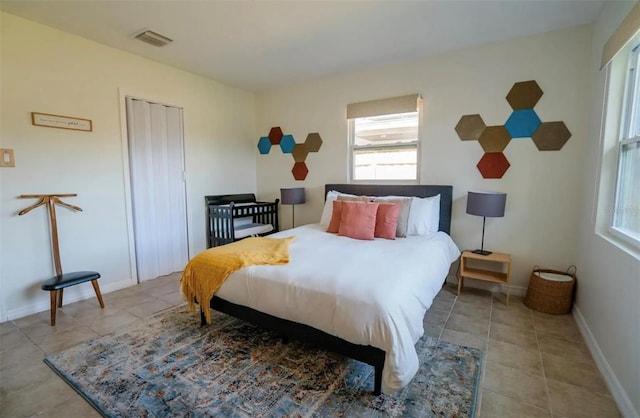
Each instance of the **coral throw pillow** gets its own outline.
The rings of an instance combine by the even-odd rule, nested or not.
[[[394,240],[396,237],[396,231],[399,217],[402,206],[401,204],[389,203],[379,203],[377,211],[374,236],[376,237]]]
[[[329,224],[327,228],[327,232],[334,233],[338,233],[341,219],[342,209],[344,201],[340,200],[333,200],[333,206],[332,215]]]
[[[342,204],[342,211],[338,234],[342,236],[346,236],[351,238],[365,240],[374,240],[376,221],[376,216],[379,204],[375,203],[351,201],[344,201]]]
[[[383,197],[376,197],[372,202],[385,203],[397,203],[401,204],[401,208],[400,213],[398,219],[396,233],[396,237],[407,237],[408,219],[409,219],[412,202],[412,197],[392,196],[385,196]]]

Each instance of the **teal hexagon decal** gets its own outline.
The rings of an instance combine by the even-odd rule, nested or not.
[[[283,135],[279,145],[283,153],[292,153],[293,150],[295,145],[295,141],[293,136],[289,134],[285,134],[287,135]]]
[[[269,138],[269,137],[264,136],[260,138],[258,142],[258,147],[260,154],[267,154],[270,152],[271,146],[271,142]]]
[[[541,121],[533,109],[524,109],[522,110],[515,110],[508,119],[504,126],[510,134],[512,138],[526,138],[531,137],[541,124]]]

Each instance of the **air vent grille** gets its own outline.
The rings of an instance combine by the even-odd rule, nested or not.
[[[167,45],[173,40],[150,30],[146,30],[141,33],[135,36],[135,38],[142,41],[157,47],[161,47]]]

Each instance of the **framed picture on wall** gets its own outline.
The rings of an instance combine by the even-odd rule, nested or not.
[[[44,113],[32,112],[31,113],[32,124],[38,126],[85,131],[92,132],[92,120],[79,118],[57,115]]]

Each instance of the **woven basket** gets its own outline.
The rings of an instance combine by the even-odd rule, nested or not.
[[[541,269],[535,265],[531,275],[527,292],[525,297],[524,304],[530,308],[542,312],[552,314],[566,314],[570,312],[574,296],[575,285],[577,281],[576,274],[576,267],[572,266],[565,272],[547,269]]]

